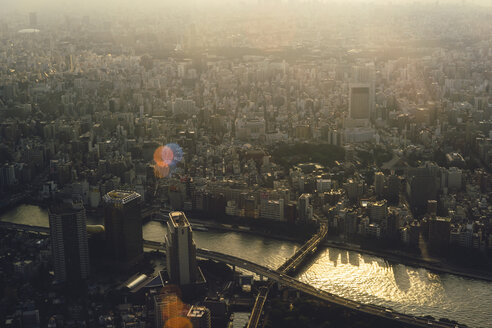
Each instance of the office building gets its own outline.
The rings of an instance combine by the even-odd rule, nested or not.
[[[49,220],[51,241],[52,253],[54,265],[55,280],[60,283],[81,281],[86,279],[89,274],[89,255],[86,224],[86,212],[81,201],[79,202],[64,202],[49,208]]]
[[[370,85],[365,83],[350,84],[349,97],[349,114],[350,118],[355,119],[370,119],[371,114],[370,93]]]
[[[165,239],[166,247],[166,257],[168,274],[171,282],[180,285],[187,285],[195,283],[197,279],[198,271],[196,256],[196,246],[193,240],[191,226],[183,212],[174,211],[169,213],[169,219],[167,223],[168,228]]]
[[[427,165],[415,168],[407,168],[406,171],[407,182],[406,191],[411,206],[414,213],[422,214],[426,212],[428,200],[437,199],[438,175],[440,174],[439,167],[431,164],[425,164]]]
[[[301,194],[298,200],[298,213],[299,221],[304,222],[308,222],[312,220],[313,216],[313,207],[311,204],[311,196],[312,195],[304,193],[306,194]]]
[[[428,200],[427,205],[427,214],[428,214],[433,217],[435,217],[437,214],[437,201],[435,200]]]
[[[448,189],[455,191],[460,190],[462,187],[462,172],[459,168],[455,167],[450,167],[447,173],[447,183]]]
[[[381,223],[386,218],[387,214],[387,201],[385,200],[375,202],[371,202],[367,205],[368,213],[372,223],[374,222],[379,223]]]
[[[242,140],[256,140],[265,135],[266,128],[266,124],[264,118],[258,119],[252,119],[238,118],[235,122],[235,130],[236,138]]]
[[[345,215],[344,222],[344,227],[345,237],[348,239],[353,236],[357,233],[358,218],[356,213],[357,212],[349,210]]]
[[[130,265],[136,262],[143,253],[142,223],[141,216],[141,195],[133,191],[113,190],[104,195],[103,199],[104,203],[104,214],[107,254],[109,259],[123,265]]]
[[[260,217],[268,219],[284,221],[284,199],[274,200],[265,199],[261,199],[260,206]]]
[[[397,204],[399,200],[400,186],[400,180],[397,175],[392,174],[388,176],[387,182],[385,186],[385,198],[392,204]]]
[[[364,191],[364,182],[353,179],[349,179],[343,184],[343,188],[344,188],[349,199],[349,200],[353,202],[359,199],[359,197],[363,195]]]
[[[442,217],[435,217],[430,219],[428,223],[429,241],[429,247],[430,251],[436,254],[440,254],[444,253],[449,246],[450,242],[450,219]]]
[[[2,166],[0,166],[0,187],[5,187],[13,185],[16,183],[15,170],[15,168],[13,164],[8,164],[6,163]]]
[[[381,197],[383,193],[384,187],[385,177],[383,172],[376,172],[374,178],[375,193],[377,197]]]

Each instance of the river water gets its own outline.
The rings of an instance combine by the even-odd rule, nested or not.
[[[390,263],[382,258],[353,251],[347,251],[330,247],[322,249],[309,265],[297,276],[300,280],[337,295],[368,304],[374,304],[392,308],[396,311],[414,315],[431,315],[436,318],[446,317],[473,327],[492,327],[492,283],[475,279],[471,279],[449,274],[433,273],[426,269],[409,266],[397,263]],[[245,233],[209,231],[193,231],[193,237],[198,247],[225,253],[259,263],[271,268],[276,268],[292,255],[300,245],[293,242],[273,240]],[[48,226],[48,218],[47,211],[36,206],[22,205],[0,216],[0,220],[33,225]],[[165,224],[150,221],[143,226],[144,239],[163,241],[166,230]],[[100,223],[100,220],[88,219],[91,224]]]

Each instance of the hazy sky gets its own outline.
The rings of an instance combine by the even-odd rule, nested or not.
[[[463,3],[470,4],[477,4],[483,6],[492,6],[492,0],[101,0],[84,0],[80,1],[74,0],[0,0],[1,7],[4,12],[15,10],[26,12],[31,11],[56,10],[63,11],[79,8],[88,10],[114,6],[121,7],[132,7],[142,9],[150,9],[164,5],[175,4],[179,5],[188,4],[192,4],[198,6],[216,4],[235,4],[242,3],[249,4],[261,2],[292,2],[296,3],[309,2],[336,3],[340,4],[347,3],[401,4],[408,3],[433,4],[459,4]]]

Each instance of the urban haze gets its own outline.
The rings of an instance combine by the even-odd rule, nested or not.
[[[492,2],[488,0],[365,0],[146,0],[138,1],[0,0],[0,328],[72,327],[193,328],[241,328],[492,327]]]

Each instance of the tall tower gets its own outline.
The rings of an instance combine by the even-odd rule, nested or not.
[[[370,119],[371,113],[371,91],[370,84],[366,83],[355,83],[350,85],[349,96],[349,110],[350,118],[355,119]]]
[[[166,247],[166,256],[168,272],[171,282],[181,285],[188,285],[196,282],[198,270],[196,258],[196,246],[193,240],[191,227],[184,213],[175,211],[169,213],[169,219],[167,223],[168,228],[165,239]]]
[[[120,264],[126,265],[130,265],[136,262],[143,253],[142,223],[141,216],[141,195],[133,191],[114,190],[104,195],[103,199],[105,204],[104,213],[105,230],[107,250],[109,258]]]
[[[85,280],[89,274],[89,256],[86,225],[86,213],[84,208],[82,202],[66,202],[49,207],[49,221],[52,252],[54,263],[55,280],[61,283],[68,282],[75,282]]]

